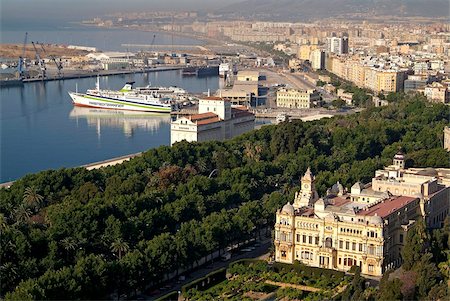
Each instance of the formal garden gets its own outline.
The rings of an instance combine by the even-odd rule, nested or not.
[[[211,285],[207,285],[208,281],[207,277],[198,281],[194,282],[183,287],[182,294],[187,300],[267,300],[282,300],[284,297],[287,300],[318,300],[329,299],[337,295],[351,283],[352,276],[346,275],[342,272],[324,269],[315,268],[306,266],[298,262],[292,265],[279,263],[269,263],[263,260],[241,260],[232,264],[226,271],[226,277],[221,282],[215,281],[210,281]]]

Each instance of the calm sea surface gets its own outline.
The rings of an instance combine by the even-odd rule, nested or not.
[[[77,166],[146,150],[157,146],[170,144],[170,131],[169,116],[74,107],[67,92],[70,90],[74,91],[77,83],[79,92],[95,86],[95,78],[32,83],[28,83],[21,87],[0,88],[0,183],[16,179],[26,174],[48,169]],[[100,88],[120,89],[126,81],[136,81],[136,86],[143,86],[148,84],[166,86],[175,85],[183,88],[190,92],[214,91],[219,88],[219,77],[200,78],[192,77],[182,77],[180,71],[164,71],[144,74],[119,75],[100,78]]]
[[[36,42],[69,45],[78,45],[96,47],[100,50],[107,51],[126,51],[127,49],[120,44],[151,44],[154,35],[155,37],[154,44],[167,45],[175,44],[188,45],[201,45],[203,42],[190,38],[159,33],[120,29],[111,29],[85,26],[69,23],[65,24],[59,24],[43,26],[29,26],[25,28],[24,26],[15,26],[1,29],[0,43],[14,43],[21,44],[24,42],[25,32],[28,32],[28,44],[32,41]],[[130,51],[138,51],[138,48],[130,48]]]

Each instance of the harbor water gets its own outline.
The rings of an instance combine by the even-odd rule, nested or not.
[[[22,87],[6,87],[0,89],[0,183],[14,180],[27,174],[49,169],[78,166],[147,150],[151,148],[170,144],[170,116],[88,108],[74,107],[67,91],[82,91],[95,86],[96,78],[85,78],[59,81],[27,83]],[[126,81],[135,81],[137,86],[144,86],[150,83],[155,86],[179,86],[192,93],[201,93],[209,90],[214,91],[219,88],[219,77],[183,77],[180,70],[100,77],[100,87],[107,89],[120,89]]]

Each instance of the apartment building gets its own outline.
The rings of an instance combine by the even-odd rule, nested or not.
[[[325,53],[324,51],[319,49],[314,49],[316,50],[311,51],[310,58],[309,58],[311,65],[312,69],[317,70],[321,70],[325,68]]]

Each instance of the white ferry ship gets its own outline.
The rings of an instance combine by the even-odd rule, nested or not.
[[[147,112],[170,113],[174,110],[173,98],[169,96],[169,91],[160,93],[158,91],[163,87],[158,87],[153,89],[148,86],[134,89],[133,86],[134,82],[127,82],[121,90],[117,91],[100,89],[98,77],[95,89],[88,89],[86,93],[68,92],[75,106],[92,107],[97,108],[121,110],[143,111]]]

